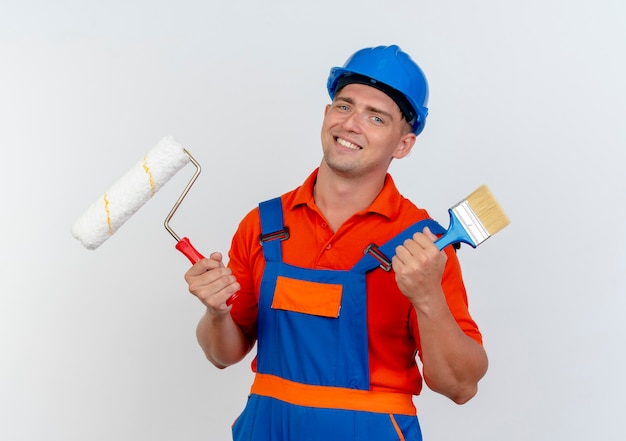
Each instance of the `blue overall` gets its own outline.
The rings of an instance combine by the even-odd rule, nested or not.
[[[349,270],[325,270],[296,267],[282,261],[281,240],[262,241],[266,264],[260,288],[258,319],[257,377],[276,379],[296,390],[293,394],[302,404],[282,400],[272,393],[256,394],[254,384],[246,407],[233,426],[233,439],[237,441],[341,441],[360,440],[395,441],[399,440],[418,441],[422,439],[419,424],[413,407],[413,414],[395,414],[387,410],[380,411],[345,409],[336,401],[308,404],[310,394],[317,396],[317,389],[363,394],[366,403],[369,396],[370,380],[368,352],[366,297],[366,273],[380,266],[382,262],[371,253],[367,253]],[[281,199],[277,198],[259,204],[262,234],[268,235],[284,229]],[[415,224],[378,248],[383,256],[393,256],[396,247],[427,225],[435,235],[443,233],[444,229],[433,220],[427,219]],[[315,299],[299,304],[305,292],[317,294],[320,286],[324,292],[322,304],[315,304]],[[303,289],[294,295],[293,286]],[[310,387],[316,393],[308,394]],[[274,389],[280,392],[282,386]]]

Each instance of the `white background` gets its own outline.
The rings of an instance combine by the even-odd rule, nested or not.
[[[230,425],[243,407],[251,379],[249,360],[221,372],[207,363],[195,341],[195,324],[204,310],[188,292],[182,276],[189,265],[161,223],[194,170],[186,167],[99,249],[90,252],[70,235],[70,224],[165,135],[172,135],[199,159],[204,171],[171,224],[203,252],[226,251],[239,218],[260,201],[298,186],[321,159],[319,139],[328,70],[363,46],[398,44],[422,66],[431,82],[430,117],[412,155],[391,165],[399,189],[446,225],[447,208],[486,182],[511,218],[511,225],[475,250],[465,246],[460,253],[474,316],[482,328],[491,366],[474,400],[461,407],[427,390],[416,400],[426,440],[626,440],[623,421],[626,282],[625,176],[626,118],[626,4],[623,0],[433,1],[370,0],[263,1],[63,1],[3,0],[0,4],[0,228],[0,440],[227,440]]]

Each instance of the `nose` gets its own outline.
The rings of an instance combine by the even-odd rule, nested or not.
[[[353,132],[359,132],[361,123],[361,116],[358,111],[353,111],[346,115],[341,125],[345,130]]]

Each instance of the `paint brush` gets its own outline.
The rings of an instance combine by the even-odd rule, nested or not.
[[[448,230],[435,243],[440,250],[449,244],[464,242],[475,248],[489,238],[501,230],[509,224],[509,220],[499,204],[486,185],[481,185],[465,199],[461,201],[449,209],[450,223]]]

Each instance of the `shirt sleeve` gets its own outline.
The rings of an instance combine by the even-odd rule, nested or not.
[[[251,342],[256,341],[256,332],[258,309],[258,292],[260,285],[260,275],[262,275],[264,262],[262,255],[262,250],[258,242],[258,236],[260,232],[258,209],[254,209],[246,215],[239,225],[232,239],[228,265],[241,287],[234,302],[231,311],[232,318],[241,328]]]

